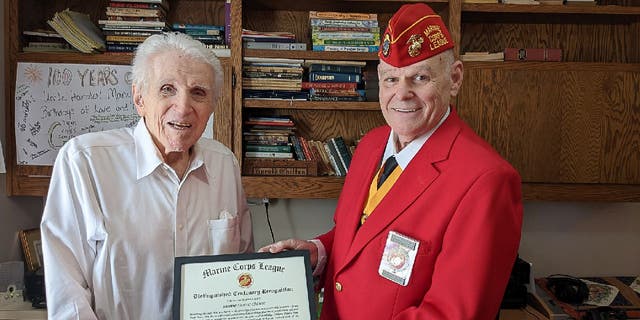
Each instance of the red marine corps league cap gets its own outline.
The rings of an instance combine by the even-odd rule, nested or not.
[[[421,3],[403,5],[394,15],[390,20],[387,28],[383,36],[383,41],[378,54],[380,59],[391,65],[398,67],[404,67],[436,55],[446,50],[454,47],[453,41],[441,17],[435,13],[428,5]]]

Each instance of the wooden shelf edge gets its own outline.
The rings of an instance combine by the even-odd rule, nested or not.
[[[523,183],[522,187],[523,199],[531,201],[570,201],[593,202],[640,202],[640,185],[602,184],[556,184],[534,183]]]
[[[529,5],[507,4],[481,4],[467,3],[462,5],[462,12],[505,13],[540,13],[563,14],[591,14],[614,15],[640,15],[640,6],[619,6],[615,5],[597,6],[583,6],[561,5]]]
[[[344,182],[344,178],[330,177],[279,177],[243,176],[242,179],[245,192],[249,198],[285,198],[297,199],[338,198]],[[523,183],[522,187],[523,199],[527,201],[569,201],[598,202],[640,202],[640,185],[588,184],[557,184]]]
[[[379,111],[380,109],[379,102],[347,102],[341,103],[312,101],[290,100],[245,99],[243,99],[243,108],[266,108],[289,109],[327,110],[343,110],[366,111]]]
[[[267,176],[243,176],[242,179],[245,192],[248,198],[285,198],[308,199],[319,199],[338,198],[344,182],[344,178],[332,177],[283,177],[277,176],[273,177]]]
[[[244,57],[282,58],[293,59],[307,59],[330,60],[342,60],[365,61],[378,61],[377,52],[371,53],[343,52],[332,52],[293,50],[271,50],[249,49],[243,49]]]
[[[17,54],[17,62],[32,62],[55,63],[70,63],[103,64],[131,64],[133,56],[131,53],[117,54],[95,54],[73,53],[40,52],[39,52],[25,52]]]
[[[546,62],[536,61],[464,61],[464,65],[465,69],[483,69],[487,68],[494,69],[500,68],[501,69],[549,70],[554,71],[623,71],[640,72],[640,63],[616,63],[594,62],[554,62],[550,61]]]

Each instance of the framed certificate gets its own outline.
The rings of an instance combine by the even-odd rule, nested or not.
[[[309,253],[305,249],[275,253],[228,254],[224,255],[184,257],[175,258],[173,313],[173,320],[222,320],[231,319],[254,320],[272,319],[287,320],[315,320],[317,316]]]

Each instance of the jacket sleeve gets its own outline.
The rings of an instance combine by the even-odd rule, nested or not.
[[[461,319],[488,320],[495,319],[500,306],[513,264],[516,258],[520,239],[522,219],[522,207],[519,175],[514,171],[500,169],[482,174],[472,183],[456,209],[444,236],[442,249],[435,264],[431,287],[426,293],[419,306],[409,308],[397,314],[396,320],[421,319]]]
[[[81,178],[83,170],[75,163],[69,159],[69,155],[61,152],[54,165],[52,177],[41,223],[42,247],[44,259],[47,308],[49,319],[96,319],[92,306],[93,297],[90,286],[96,250],[95,234],[86,230],[100,230],[102,223],[94,219],[90,219],[89,208],[97,203],[86,204],[87,194],[92,191],[88,188],[89,179]]]

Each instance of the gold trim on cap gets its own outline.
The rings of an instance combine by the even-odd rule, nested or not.
[[[398,35],[395,38],[391,39],[391,43],[394,44],[408,31],[423,20],[429,18],[435,17],[442,18],[438,15],[426,15],[416,21],[408,27]],[[389,30],[391,31],[392,30],[391,26],[389,26]]]

